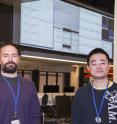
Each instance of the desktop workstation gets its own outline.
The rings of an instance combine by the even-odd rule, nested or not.
[[[73,88],[64,88],[64,92],[65,91],[67,92],[59,93],[59,87],[58,85],[56,86],[53,85],[49,86],[50,85],[44,87],[45,94],[44,92],[43,96],[41,100],[41,110],[43,114],[43,123],[46,124],[71,124],[71,105],[73,97],[72,94],[70,97],[69,93],[71,93],[68,91],[73,91]]]

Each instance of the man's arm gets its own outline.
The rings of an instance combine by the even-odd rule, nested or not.
[[[39,98],[38,98],[35,86],[33,84],[33,88],[32,93],[30,97],[30,104],[29,102],[30,110],[30,114],[29,112],[30,116],[30,124],[41,124],[42,116],[41,111],[41,107],[39,102]]]

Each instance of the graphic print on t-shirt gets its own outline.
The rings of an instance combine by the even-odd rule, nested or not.
[[[117,90],[116,90],[109,92],[108,90],[107,93],[105,97],[108,101],[108,112],[109,122],[110,124],[117,121]]]

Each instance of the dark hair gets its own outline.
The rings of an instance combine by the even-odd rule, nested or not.
[[[14,49],[15,47],[17,51],[19,56],[21,55],[20,51],[17,45],[12,43],[5,43],[1,45],[0,48],[1,49],[6,46],[10,46],[9,45],[14,47]]]
[[[109,56],[107,52],[104,50],[100,48],[96,48],[94,49],[88,54],[87,59],[87,63],[89,66],[89,62],[92,55],[100,53],[105,55],[109,63],[110,61]]]

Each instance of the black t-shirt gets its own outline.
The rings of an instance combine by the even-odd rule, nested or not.
[[[95,120],[96,116],[96,113],[94,105],[92,92],[92,88],[91,84],[88,84],[82,87],[77,91],[73,101],[72,108],[72,124],[97,124]],[[100,115],[102,122],[99,124],[117,124],[117,84],[115,83],[113,83],[113,85],[107,89],[107,93],[106,93],[104,101]],[[96,104],[98,109],[98,111],[101,104],[102,98],[105,91],[106,90],[100,90],[94,89],[95,98],[96,100]]]
[[[7,83],[7,82],[11,85],[12,88],[14,93],[15,97],[17,96],[18,88],[18,77],[10,77],[2,76],[2,78],[8,87],[10,91],[11,91],[11,90]],[[5,80],[3,79],[7,79]],[[6,82],[6,80],[8,81]]]

